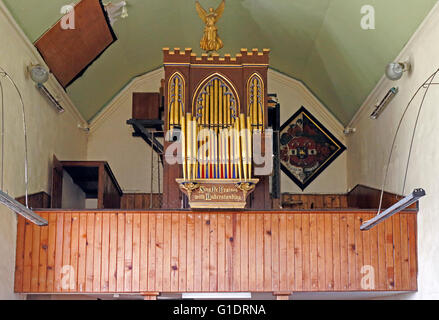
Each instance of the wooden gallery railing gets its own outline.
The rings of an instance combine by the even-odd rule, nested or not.
[[[23,293],[129,293],[164,292],[285,292],[320,291],[417,291],[416,212],[406,212],[396,215],[368,232],[360,232],[361,220],[370,219],[375,213],[371,211],[279,212],[177,212],[163,211],[145,212],[123,211],[88,212],[64,211],[47,211],[39,213],[50,222],[47,227],[36,227],[20,217],[18,221],[15,291]]]

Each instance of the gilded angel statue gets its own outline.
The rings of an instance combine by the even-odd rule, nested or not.
[[[202,7],[198,1],[196,1],[196,9],[200,17],[205,24],[205,27],[203,37],[200,42],[200,48],[207,52],[216,51],[223,47],[223,41],[219,38],[217,30],[216,23],[222,15],[225,7],[225,0],[223,0],[216,10],[209,8],[209,12],[206,12]]]

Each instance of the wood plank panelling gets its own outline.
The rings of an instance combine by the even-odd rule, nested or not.
[[[349,192],[346,198],[347,200],[346,207],[352,208],[367,209],[378,208],[381,196],[381,190],[374,188],[362,185],[357,185]],[[382,201],[382,208],[388,208],[403,198],[405,196],[398,195],[393,193],[385,192],[384,191]],[[418,203],[416,202],[408,208],[415,209],[418,207]]]
[[[348,208],[347,201],[348,203],[348,195],[341,195],[333,194],[329,195],[317,194],[316,195],[310,194],[295,194],[283,193],[282,196],[282,207],[286,209],[302,210],[323,209],[344,209]]]
[[[51,199],[50,195],[43,191],[38,193],[28,195],[28,206],[31,208],[41,208],[39,209],[46,208],[50,208],[51,206]],[[25,198],[25,196],[20,197],[16,198],[17,201],[24,205],[26,205]]]
[[[290,211],[264,212],[154,212],[114,211],[78,212],[47,211],[39,213],[50,222],[47,227],[37,227],[19,217],[18,222],[15,291],[22,293],[74,293],[79,292],[102,293],[193,292],[237,291],[266,292],[335,291],[412,291],[417,290],[416,222],[416,213],[407,211],[394,216],[370,231],[364,232],[359,230],[360,224],[373,216],[374,212],[356,211],[294,212]]]
[[[162,194],[154,193],[153,194],[147,193],[124,193],[121,197],[121,201],[120,206],[122,210],[141,210],[158,209],[162,207]]]
[[[361,185],[357,185],[347,194],[296,194],[286,193],[282,194],[281,201],[283,209],[304,210],[341,209],[353,208],[362,209],[367,209],[378,208],[381,194],[381,191],[377,189]],[[383,197],[382,208],[388,208],[403,197],[389,192],[384,192]],[[417,209],[417,203],[414,203],[408,208],[413,209]]]

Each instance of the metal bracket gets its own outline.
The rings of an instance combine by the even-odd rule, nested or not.
[[[153,135],[149,129],[152,128],[163,125],[163,120],[145,120],[131,119],[127,120],[127,124],[132,125],[134,131],[133,136],[138,137],[142,137],[148,145],[152,147],[154,151],[158,153],[160,156],[163,165],[163,160],[164,148],[162,144],[156,138],[157,135]]]

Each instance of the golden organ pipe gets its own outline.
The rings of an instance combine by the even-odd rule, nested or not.
[[[213,153],[214,151],[213,146],[214,148],[211,129],[211,125],[213,124],[214,114],[214,107],[213,109],[214,103],[213,104],[214,98],[214,86],[212,82],[212,84],[209,88],[210,95],[208,96],[210,97],[209,104],[210,113],[209,122],[209,178],[213,178],[213,176],[210,176],[213,171],[210,169],[213,169]]]
[[[227,128],[223,129],[222,139],[223,147],[223,170],[224,178],[226,178],[227,166],[228,153],[227,144]]]
[[[214,80],[214,129],[215,137],[217,137],[218,133],[218,80]],[[214,144],[214,168],[215,172],[214,176],[216,176],[218,171],[218,141],[219,140],[215,139]]]
[[[225,164],[227,172],[227,178],[231,178],[230,166],[229,162],[230,158],[229,141],[229,132],[230,126],[229,128],[230,123],[229,119],[230,115],[229,100],[229,95],[224,95],[225,111],[225,122],[226,126],[225,143],[225,153],[226,151],[225,160]],[[226,92],[226,88],[224,88],[224,93]]]
[[[253,80],[253,96],[252,115],[252,121],[253,125],[257,125],[257,119],[258,109],[257,104],[258,100],[257,93],[257,81],[255,77]]]
[[[186,181],[187,174],[186,176],[186,146],[185,139],[186,141],[185,123],[185,119],[183,115],[181,118],[181,145],[182,153],[183,177]]]
[[[233,178],[234,166],[234,161],[235,155],[233,143],[234,139],[233,134],[233,128],[231,125],[228,129],[229,144],[229,148],[230,152],[229,157],[230,177]]]
[[[205,96],[206,95],[202,94],[202,107],[200,121],[199,131],[201,131],[204,125],[205,121]],[[201,148],[200,159],[200,164],[201,166],[200,171],[200,175],[201,177],[202,169],[204,166],[203,161],[204,163],[204,135],[202,139],[199,143],[199,148]]]
[[[214,118],[214,124],[217,125],[218,125],[218,90],[218,80],[214,80],[214,111],[215,109]]]
[[[175,77],[174,88],[174,100],[173,119],[173,123],[174,125],[178,124],[178,119],[180,115],[179,112],[179,78],[177,77]]]
[[[213,85],[209,87],[209,108],[210,114],[209,121],[209,125],[212,125],[213,123]]]
[[[225,131],[224,132],[224,149],[225,151],[224,158],[225,164],[224,173],[225,175],[227,170],[227,177],[230,178],[230,175],[228,165],[229,156],[228,141],[228,132],[229,126],[228,128],[227,109],[228,111],[227,102],[227,95],[223,95],[223,104],[225,109],[224,110],[224,127]],[[223,94],[225,94],[226,90],[224,87]]]
[[[225,164],[227,172],[227,177],[229,178],[233,177],[231,175],[229,162],[230,160],[229,141],[229,128],[228,126],[225,130]]]
[[[223,171],[223,177],[226,178],[227,164],[227,157],[226,140],[226,129],[223,128],[222,131],[222,157],[223,161],[222,165]]]
[[[230,95],[227,95],[227,122],[230,126],[232,124],[232,120],[231,115],[232,112],[230,108]]]
[[[192,114],[188,120],[187,129],[189,133],[188,136],[188,146],[190,158],[189,164],[190,170],[189,179],[193,179],[193,156],[193,130],[192,125],[193,127],[192,120]]]
[[[253,99],[249,106],[249,111],[247,115],[235,111],[236,118],[233,118],[231,106],[233,96],[227,93],[228,89],[217,79],[212,80],[206,88],[206,92],[200,94],[199,109],[194,114],[181,112],[181,104],[178,100],[179,85],[180,79],[175,77],[174,82],[175,88],[174,92],[175,98],[171,115],[173,119],[169,122],[173,125],[181,123],[182,145],[183,179],[214,178],[233,178],[245,180],[251,179],[252,175],[253,157],[253,132],[263,126],[263,110],[260,109],[261,105],[258,99],[258,79],[252,79]],[[199,132],[205,129],[209,131],[198,140]]]
[[[218,95],[219,107],[218,105],[219,113],[219,123],[222,127],[223,121],[223,101],[222,88],[221,85],[218,89]]]
[[[188,179],[191,179],[192,175],[192,160],[191,147],[190,145],[192,141],[191,134],[192,130],[191,129],[191,113],[187,113],[186,118],[187,124],[186,122],[187,140],[187,157]]]
[[[260,130],[263,131],[264,127],[264,99],[263,92],[261,92],[260,102],[259,106],[258,115],[258,122],[260,126]],[[261,89],[262,91],[262,86]],[[259,130],[259,127],[258,128]]]
[[[215,168],[214,163],[214,159],[215,155],[214,154],[215,150],[214,145],[214,130],[211,128],[209,128],[210,140],[210,152],[209,150],[210,158],[210,165],[209,170],[210,178],[214,178],[215,176],[215,171],[214,173]]]
[[[247,147],[248,167],[248,177],[251,178],[252,176],[252,141],[251,122],[250,117],[247,117],[247,131],[246,129],[247,137]]]
[[[198,134],[199,130],[201,124],[202,116],[198,117],[197,115],[196,128],[196,145],[195,143],[196,149],[196,177],[198,177],[198,168],[200,167],[201,155],[199,152],[200,142],[198,138]]]
[[[230,114],[229,101],[229,97],[228,95],[224,95],[224,99],[225,113],[225,124],[228,126],[230,123],[229,118]],[[224,89],[224,94],[226,90],[227,89]]]
[[[224,126],[223,113],[224,104],[223,97],[223,89],[221,85],[219,85],[219,94],[218,98],[219,104],[219,131],[220,135],[218,143],[219,145],[219,162],[220,168],[219,173],[221,178],[222,171],[223,173],[224,171],[224,158],[223,141],[222,130]]]
[[[237,171],[236,156],[235,137],[235,128],[236,126],[234,122],[230,128],[230,144],[231,156],[231,160],[232,174],[234,171],[234,176],[236,179],[238,174]]]
[[[239,135],[241,142],[241,146],[242,160],[243,170],[244,180],[247,180],[247,165],[248,161],[247,158],[247,146],[245,130],[245,118],[244,114],[240,114],[239,118],[240,124],[240,130]]]
[[[230,146],[231,146],[231,142],[230,131],[232,124],[231,118],[230,101],[230,95],[227,95],[226,98],[227,119],[227,123],[228,133],[226,139],[227,139],[226,143],[227,147],[227,153],[228,157],[227,161],[228,165],[228,177],[231,178],[233,177],[233,172],[232,165],[230,162],[232,158],[233,160],[233,151]]]
[[[212,178],[211,175],[210,170],[212,165],[211,161],[212,157],[212,146],[211,131],[210,127],[207,127],[208,132],[207,135],[208,136],[207,141],[208,152],[207,163],[207,175],[210,177],[208,178]]]
[[[221,174],[223,167],[223,130],[221,127],[219,130],[218,143],[219,147],[218,151],[219,155],[219,177],[217,178],[221,178]]]
[[[192,121],[193,131],[193,158],[194,156],[193,165],[193,179],[196,179],[197,177],[197,162],[198,164],[197,157],[197,124],[195,120],[195,118],[193,122]]]
[[[235,121],[235,127],[236,125],[235,134],[235,152],[237,164],[237,170],[238,172],[237,176],[240,180],[242,178],[241,171],[242,168],[241,163],[240,143],[239,134],[240,129],[239,120],[239,116]]]
[[[207,106],[206,103],[206,94],[203,93],[202,97],[203,99],[202,103],[203,107],[203,112],[202,110],[203,116],[203,125],[207,123],[206,118],[206,114],[209,114],[206,111]]]
[[[210,156],[210,137],[209,132],[208,130],[205,136],[206,160],[205,170],[206,178],[209,174]],[[211,129],[209,128],[210,110],[210,96],[211,95],[207,94],[205,104],[206,102],[206,114],[205,129],[207,130]],[[211,89],[207,88],[207,92],[209,93]]]

